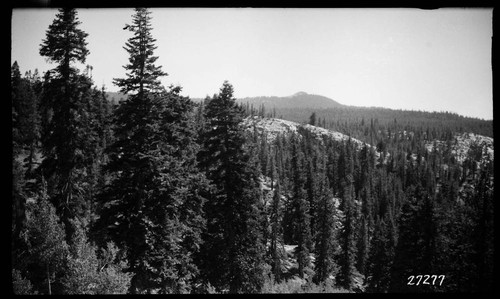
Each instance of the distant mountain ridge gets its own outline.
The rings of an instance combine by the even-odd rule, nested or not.
[[[285,108],[307,108],[318,109],[333,108],[343,107],[345,106],[334,100],[324,96],[312,94],[309,94],[303,91],[300,91],[292,95],[284,97],[271,96],[248,97],[237,99],[239,103],[252,105],[256,108],[263,104],[267,109],[278,108],[276,109]]]
[[[303,108],[320,109],[344,107],[345,106],[330,98],[321,95],[309,94],[303,91],[300,91],[292,95],[283,97],[273,96],[263,96],[239,98],[236,99],[237,102],[243,104],[248,104],[256,108],[260,107],[263,103],[266,109],[296,108]],[[126,96],[119,92],[107,92],[110,101],[117,103],[126,98]],[[198,102],[204,100],[201,98],[192,98],[193,101]]]

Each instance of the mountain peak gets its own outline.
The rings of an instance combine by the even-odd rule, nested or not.
[[[296,93],[291,96],[292,97],[294,97],[307,95],[309,94],[303,91],[300,91]]]

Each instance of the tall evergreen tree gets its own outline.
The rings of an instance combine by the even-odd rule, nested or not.
[[[138,94],[139,97],[143,97],[145,92],[152,91],[157,92],[163,89],[159,78],[168,74],[161,70],[161,66],[156,66],[155,63],[159,56],[154,56],[154,50],[158,48],[155,44],[156,40],[152,37],[151,12],[145,8],[136,8],[132,24],[128,24],[123,28],[132,32],[133,36],[127,42],[124,48],[129,55],[129,64],[125,65],[126,74],[126,78],[120,78],[114,79],[114,83],[119,87],[121,92],[127,94]]]
[[[25,218],[25,210],[26,200],[23,189],[24,183],[24,177],[22,165],[16,158],[22,151],[22,145],[20,141],[20,131],[18,123],[19,115],[19,95],[21,91],[21,80],[22,80],[17,61],[15,61],[11,68],[11,83],[12,125],[12,187],[12,197],[13,201],[12,210],[12,237],[13,247],[16,247]]]
[[[300,142],[295,139],[292,142],[292,158],[293,192],[292,199],[293,217],[292,219],[294,235],[294,240],[297,244],[295,251],[297,257],[299,277],[303,278],[310,267],[310,252],[312,248],[312,240],[310,228],[310,208],[305,188],[304,163],[303,153],[300,147]]]
[[[39,94],[38,93],[39,78],[28,71],[22,79],[17,62],[16,60],[11,67],[11,88],[13,140],[15,147],[15,151],[20,150],[28,150],[30,160],[32,160],[35,148],[39,140],[40,120],[38,109]],[[27,167],[31,169],[33,161],[27,161]]]
[[[154,40],[151,36],[150,13],[147,9],[137,8],[133,17],[134,23],[128,27],[135,33],[129,41],[126,48],[130,54],[130,64],[125,67],[128,71],[126,79],[115,79],[116,84],[129,96],[117,109],[114,135],[115,141],[109,148],[109,162],[105,168],[112,177],[110,182],[100,196],[102,203],[100,217],[95,227],[100,229],[125,250],[129,265],[128,271],[133,273],[130,289],[131,293],[181,293],[190,291],[192,282],[198,270],[193,261],[194,255],[198,250],[201,239],[200,235],[204,225],[202,210],[204,200],[201,194],[206,186],[205,178],[198,170],[196,159],[198,148],[196,144],[196,132],[192,116],[193,104],[189,99],[180,95],[181,87],[171,87],[169,91],[164,91],[159,82],[159,76],[166,74],[152,63],[157,59],[153,56]]]
[[[316,126],[317,119],[316,114],[317,113],[313,112],[310,117],[309,120],[309,124],[315,126]]]
[[[320,186],[319,186],[322,182],[321,176],[324,172],[324,170],[319,168],[316,164],[317,164],[318,156],[320,156],[319,152],[316,150],[316,146],[311,144],[311,150],[309,153],[310,159],[308,159],[307,168],[305,189],[306,189],[307,198],[309,209],[310,221],[311,238],[315,234],[311,233],[314,232],[316,219],[314,216],[316,213],[318,203],[318,199],[321,195]],[[308,141],[309,144],[312,141]]]
[[[270,247],[272,262],[272,270],[276,281],[280,282],[281,276],[281,263],[282,255],[283,251],[281,247],[283,244],[283,233],[281,224],[282,210],[280,199],[281,196],[280,191],[280,186],[279,181],[276,186],[275,192],[273,197],[271,219],[271,242]]]
[[[385,219],[377,219],[375,226],[373,237],[371,240],[369,256],[367,261],[366,270],[366,278],[367,292],[375,292],[379,293],[386,292],[389,290],[391,275],[391,269],[394,256],[395,245],[395,238],[392,223],[386,223],[387,219],[391,222],[389,216]]]
[[[356,263],[356,267],[361,274],[366,274],[366,265],[369,253],[369,223],[368,225],[369,220],[362,214],[359,225],[359,231],[357,240],[356,249],[357,254]]]
[[[342,203],[343,207],[341,209],[345,215],[344,219],[343,228],[340,234],[340,243],[342,249],[338,257],[339,273],[338,271],[337,277],[338,283],[343,287],[347,289],[352,289],[354,285],[354,275],[356,270],[355,266],[356,250],[356,231],[355,233],[356,221],[354,196],[353,183],[346,185],[343,192],[344,196]]]
[[[87,46],[86,38],[88,34],[77,27],[81,24],[77,17],[76,9],[60,9],[55,19],[47,31],[46,39],[44,39],[40,49],[40,55],[48,57],[52,61],[58,64],[57,71],[68,85],[71,74],[76,71],[71,64],[75,62],[85,63],[86,57],[89,53]]]
[[[80,24],[75,9],[65,8],[60,9],[53,22],[49,27],[40,48],[40,54],[57,64],[56,68],[46,73],[41,103],[43,125],[42,138],[42,152],[44,157],[41,167],[43,175],[47,178],[48,186],[48,192],[66,228],[66,236],[70,242],[74,228],[74,222],[69,221],[73,218],[85,218],[88,211],[89,199],[86,195],[90,187],[87,174],[95,161],[95,146],[96,133],[92,128],[91,122],[95,122],[91,107],[96,95],[92,93],[92,81],[86,74],[81,74],[74,64],[84,63],[89,52],[86,46],[87,33],[78,28]]]
[[[245,137],[243,129],[240,125],[243,115],[242,109],[236,105],[233,95],[233,86],[226,81],[220,90],[205,106],[206,129],[202,136],[203,148],[199,157],[201,165],[214,187],[206,206],[207,229],[204,234],[204,240],[202,261],[204,278],[219,290],[227,290],[232,293],[251,293],[259,291],[263,283],[263,248],[261,232],[259,228],[260,218],[259,204],[260,196],[258,173],[252,166],[249,155],[245,146]]]
[[[423,285],[419,287],[411,286],[407,285],[407,278],[415,273],[434,273],[433,265],[434,259],[436,233],[436,229],[434,213],[434,205],[430,197],[422,186],[419,184],[408,190],[410,195],[404,205],[402,211],[399,221],[399,229],[398,242],[395,251],[394,261],[391,273],[390,291],[403,292],[429,291],[432,287]]]
[[[272,172],[273,176],[276,180],[271,206],[269,218],[270,226],[270,246],[269,246],[271,270],[275,281],[280,282],[282,274],[282,261],[285,255],[284,249],[283,228],[282,224],[283,220],[284,205],[281,199],[281,188],[279,176],[275,174],[275,170],[274,163],[271,163]]]
[[[322,180],[320,189],[321,194],[318,203],[317,211],[315,215],[317,219],[315,229],[316,233],[315,244],[314,248],[316,257],[315,264],[315,277],[316,282],[323,282],[331,276],[335,277],[337,273],[338,269],[335,259],[335,257],[339,252],[340,245],[338,242],[338,234],[341,229],[342,215],[338,209],[339,205],[338,199],[334,198],[325,175]]]

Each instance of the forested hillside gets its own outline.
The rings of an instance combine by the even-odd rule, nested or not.
[[[35,70],[20,74],[18,61],[11,65],[12,143],[12,226],[11,231],[12,291],[17,294],[325,293],[352,292],[493,292],[494,249],[493,202],[494,186],[494,148],[492,122],[449,114],[343,106],[329,99],[300,93],[290,96],[305,106],[304,97],[319,99],[313,107],[268,107],[264,101],[258,106],[234,98],[235,86],[225,80],[217,94],[198,101],[182,95],[182,86],[164,87],[159,79],[167,75],[158,62],[149,9],[137,8],[125,28],[131,36],[124,47],[130,59],[124,62],[126,75],[113,81],[121,92],[113,94],[95,85],[87,69],[81,70],[75,66],[86,61],[88,34],[81,29],[76,9],[60,9],[40,45],[39,53],[56,66],[42,75]],[[327,99],[329,107],[319,105]]]
[[[493,138],[493,121],[467,117],[448,112],[435,112],[398,110],[376,107],[361,107],[341,105],[333,107],[326,107],[320,108],[308,107],[305,101],[302,107],[295,107],[284,103],[279,106],[272,103],[259,103],[252,99],[240,100],[251,114],[256,115],[284,119],[301,123],[309,123],[311,115],[315,116],[315,124],[325,128],[345,133],[357,138],[365,140],[372,130],[374,134],[402,131],[422,132],[429,135],[429,139],[437,138],[452,133],[473,133]]]

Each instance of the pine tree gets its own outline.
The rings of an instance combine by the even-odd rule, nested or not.
[[[87,173],[95,160],[94,143],[96,133],[90,126],[94,117],[89,104],[93,99],[91,79],[84,74],[79,74],[79,70],[75,67],[75,63],[84,63],[88,54],[86,39],[87,33],[78,28],[79,24],[76,9],[65,8],[60,10],[53,22],[49,27],[40,48],[40,54],[57,64],[56,68],[46,73],[41,101],[43,130],[42,135],[42,151],[44,159],[40,168],[48,183],[48,192],[66,228],[66,236],[69,242],[75,229],[70,219],[87,217],[89,203],[86,197],[88,180]]]
[[[316,214],[315,213],[317,219],[315,228],[316,234],[314,250],[316,258],[315,263],[315,280],[317,283],[326,281],[331,276],[335,277],[337,273],[338,269],[335,258],[339,251],[338,234],[340,232],[341,228],[342,215],[338,209],[339,203],[337,199],[333,197],[331,189],[329,188],[326,176],[324,176],[322,180],[320,189],[321,194],[318,203],[318,208]]]
[[[33,74],[29,70],[25,76],[25,80],[27,83],[27,88],[28,100],[26,103],[26,126],[27,130],[25,135],[29,153],[27,158],[24,160],[26,167],[26,173],[27,177],[32,178],[35,173],[35,170],[38,164],[35,160],[35,154],[39,152],[39,145],[41,134],[41,119],[39,110],[41,91],[42,93],[42,83],[36,68]]]
[[[13,131],[13,141],[15,146],[15,151],[27,149],[30,153],[30,159],[33,154],[35,148],[39,140],[40,120],[38,110],[38,97],[37,86],[39,83],[37,77],[31,75],[31,72],[27,72],[22,79],[17,62],[16,60],[11,67],[11,91]],[[28,168],[31,168],[32,161],[29,161]]]
[[[335,145],[333,142],[329,142],[327,146],[327,161],[326,170],[328,179],[334,196],[338,196],[339,183],[337,182],[339,181],[338,176],[338,169],[337,165],[338,161],[338,157],[336,157]]]
[[[270,156],[268,147],[267,138],[267,137],[264,131],[261,137],[260,136],[260,140],[259,149],[260,149],[259,153],[259,157],[260,171],[263,175],[268,176],[268,174],[272,171],[270,170],[269,169],[269,162],[268,160]]]
[[[422,186],[419,184],[408,190],[410,196],[403,206],[402,213],[399,220],[399,230],[397,248],[396,246],[393,266],[391,270],[391,279],[389,291],[394,292],[410,292],[429,291],[434,287],[422,285],[418,287],[407,285],[407,278],[415,273],[434,273],[433,266],[435,256],[436,224],[434,214],[434,205],[430,197]]]
[[[20,112],[19,101],[20,97],[19,95],[22,91],[21,80],[22,80],[17,61],[15,61],[11,68],[11,84],[12,118],[12,169],[12,197],[13,201],[12,210],[12,244],[14,248],[18,247],[19,235],[25,220],[25,211],[26,199],[23,188],[25,184],[22,165],[16,158],[22,153],[22,144],[20,136],[19,121],[18,121]]]
[[[126,78],[120,78],[114,79],[114,83],[120,88],[120,92],[127,94],[131,93],[136,94],[141,97],[148,91],[158,92],[163,89],[159,78],[168,74],[161,70],[161,66],[156,66],[155,63],[158,57],[153,55],[158,46],[155,45],[156,39],[152,38],[151,13],[147,8],[136,8],[132,24],[127,24],[123,29],[133,32],[133,37],[129,38],[124,48],[129,55],[129,64],[123,66],[127,72]]]
[[[89,52],[86,46],[88,44],[85,40],[88,34],[76,27],[82,23],[78,21],[77,14],[75,9],[60,9],[55,19],[48,29],[40,49],[40,55],[48,57],[52,61],[58,64],[56,72],[60,74],[67,85],[71,75],[76,71],[70,64],[77,62],[85,63],[86,58]]]
[[[270,219],[270,224],[271,228],[270,233],[270,246],[269,248],[271,260],[271,270],[273,275],[276,282],[280,282],[282,277],[282,260],[285,256],[283,245],[284,245],[282,220],[283,218],[283,204],[281,200],[281,188],[279,180],[279,177],[278,177],[275,185],[273,198],[271,204],[271,208],[269,217]]]
[[[338,257],[339,271],[337,275],[338,283],[346,289],[351,289],[354,285],[354,278],[356,270],[355,266],[356,254],[356,242],[357,212],[356,199],[354,187],[354,173],[353,150],[353,144],[350,139],[341,148],[338,160],[339,176],[340,185],[339,188],[339,194],[341,198],[340,208],[345,215],[343,224],[343,228],[340,234],[340,243],[342,249]]]
[[[199,248],[204,221],[202,211],[204,199],[202,195],[206,186],[206,180],[198,170],[196,159],[197,152],[195,123],[192,114],[194,105],[191,100],[180,95],[181,88],[172,86],[167,92],[159,83],[159,76],[166,74],[153,64],[156,59],[153,55],[154,40],[151,36],[150,11],[139,7],[133,17],[134,25],[129,26],[134,34],[127,44],[131,64],[125,67],[128,71],[126,79],[116,79],[115,83],[129,96],[116,110],[114,132],[115,141],[109,148],[109,162],[105,168],[111,177],[111,181],[100,195],[101,203],[100,217],[95,226],[96,230],[102,229],[101,235],[107,236],[125,251],[129,265],[128,271],[133,273],[129,292],[134,293],[182,293],[191,291],[192,282],[198,271],[193,259]]]
[[[350,290],[354,285],[355,263],[356,252],[355,235],[356,220],[355,215],[354,189],[352,183],[346,185],[343,192],[344,196],[341,209],[345,215],[344,219],[343,228],[340,234],[340,245],[342,249],[338,257],[339,273],[338,271],[337,277],[338,283],[343,287]]]
[[[381,219],[377,218],[373,235],[370,246],[371,250],[370,250],[366,268],[366,276],[367,292],[375,292],[379,293],[386,292],[389,290],[391,275],[391,269],[394,256],[395,244],[395,238],[393,229],[389,215],[386,219]],[[389,220],[389,224],[385,222]]]
[[[241,107],[237,106],[233,94],[233,86],[226,81],[220,89],[220,93],[214,96],[205,106],[205,117],[207,121],[207,130],[202,134],[203,148],[199,156],[200,163],[214,187],[206,206],[207,229],[204,234],[203,255],[201,259],[205,280],[209,282],[219,290],[227,290],[232,293],[253,293],[259,291],[263,283],[263,248],[261,232],[259,228],[260,218],[259,204],[260,196],[258,173],[253,167],[245,145],[245,138],[243,129],[240,125],[243,115]]]
[[[306,182],[305,186],[309,208],[310,222],[310,230],[314,233],[316,219],[314,216],[316,213],[318,202],[318,198],[320,197],[320,193],[319,186],[322,182],[320,176],[317,172],[323,172],[317,165],[318,156],[321,156],[316,149],[316,146],[311,144],[311,140],[306,142],[310,144],[310,151],[308,154],[309,157],[307,165]],[[312,232],[312,238],[314,234]]]
[[[310,267],[310,252],[312,248],[312,241],[310,227],[310,215],[309,213],[310,207],[306,197],[307,195],[305,190],[304,163],[303,153],[300,148],[300,142],[294,139],[292,142],[292,158],[293,192],[292,199],[294,240],[297,244],[295,251],[297,257],[299,277],[303,278]]]
[[[368,220],[363,214],[360,220],[359,227],[359,231],[357,241],[357,250],[356,267],[361,274],[366,274],[366,265],[369,253],[369,231]]]
[[[317,113],[313,112],[310,117],[309,120],[309,124],[313,126],[316,126],[317,119],[316,114]]]

